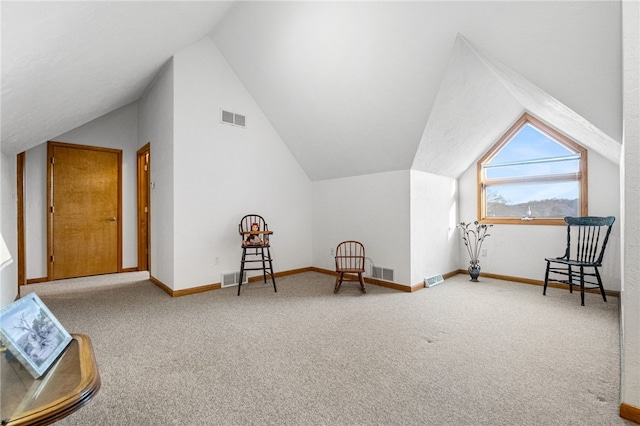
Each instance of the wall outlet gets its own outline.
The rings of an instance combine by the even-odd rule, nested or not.
[[[330,249],[330,253],[332,256],[335,255],[335,250],[336,249],[332,248]]]
[[[482,249],[481,254],[482,257],[486,257],[487,255],[487,249]]]
[[[214,265],[219,265],[220,263],[220,257],[216,256],[214,259]]]

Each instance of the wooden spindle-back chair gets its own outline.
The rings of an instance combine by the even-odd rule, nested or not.
[[[356,281],[360,283],[361,291],[366,294],[363,275],[365,271],[365,250],[363,244],[357,241],[344,241],[337,245],[335,256],[336,271],[337,275],[334,290],[336,294],[339,290],[343,281]]]
[[[549,281],[568,285],[571,293],[573,292],[573,285],[579,285],[581,292],[581,303],[584,307],[584,289],[598,288],[605,303],[606,297],[598,268],[601,267],[605,251],[615,218],[611,216],[605,217],[586,216],[582,217],[565,217],[567,237],[567,242],[564,255],[556,258],[545,258],[547,263],[544,282],[543,295],[545,295]]]

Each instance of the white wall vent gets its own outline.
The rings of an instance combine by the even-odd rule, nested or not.
[[[429,288],[444,282],[444,279],[442,275],[439,274],[428,278],[425,278],[424,281],[425,287]]]
[[[372,266],[372,278],[380,279],[388,281],[394,281],[394,270],[392,269],[382,267]]]
[[[240,272],[236,272],[221,273],[220,277],[221,287],[224,288],[224,287],[237,286],[238,284]],[[245,273],[243,284],[247,284],[248,280],[247,274]]]
[[[221,123],[228,124],[240,127],[246,127],[246,116],[228,111],[224,110],[221,110],[221,117],[220,119]]]

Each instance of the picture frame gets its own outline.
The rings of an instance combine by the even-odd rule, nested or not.
[[[0,338],[9,351],[29,372],[35,380],[40,378],[61,354],[72,340],[71,336],[64,328],[36,294],[32,292],[8,305],[0,311]]]

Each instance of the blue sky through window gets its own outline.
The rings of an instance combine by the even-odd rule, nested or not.
[[[500,164],[518,161],[535,160],[545,158],[554,158],[567,156],[575,154],[575,153],[536,129],[529,124],[525,124],[498,153],[491,161],[490,164]]]
[[[544,176],[567,174],[580,172],[580,155],[557,142],[527,123],[502,148],[485,167],[486,178],[493,179]],[[511,204],[518,204],[538,200],[567,198],[568,199],[577,199],[577,182],[558,182],[552,185],[545,183],[512,184],[493,186],[488,191],[495,191]]]

